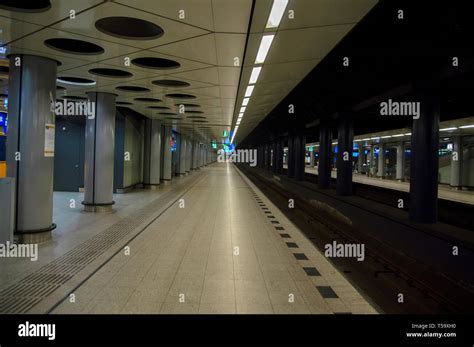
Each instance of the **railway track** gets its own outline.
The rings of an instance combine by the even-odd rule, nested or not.
[[[388,243],[361,232],[355,228],[348,228],[318,211],[314,207],[306,197],[290,192],[279,182],[269,175],[244,166],[238,167],[290,218],[323,253],[325,244],[335,241],[339,243],[365,243],[365,260],[360,262],[345,258],[330,258],[334,265],[354,284],[378,305],[384,313],[461,313],[473,312],[474,292],[468,282],[439,272],[405,255]],[[295,202],[295,208],[289,210],[288,201],[291,197]],[[424,234],[413,228],[413,232],[419,237]],[[325,194],[314,187],[313,192],[319,194]],[[312,191],[306,184],[304,189]],[[396,221],[386,219],[390,224]],[[410,228],[406,224],[403,228]],[[378,215],[379,219],[385,216]],[[292,181],[293,185],[299,183]]]

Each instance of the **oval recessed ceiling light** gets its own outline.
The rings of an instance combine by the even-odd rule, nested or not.
[[[104,49],[98,45],[88,42],[80,40],[64,38],[54,38],[52,39],[48,39],[44,41],[45,46],[52,49],[62,52],[71,54],[88,55],[96,55],[104,53]]]
[[[117,101],[116,104],[119,105],[133,105],[133,103],[129,102]]]
[[[163,119],[174,120],[182,120],[180,118],[174,117],[166,117]]]
[[[201,111],[193,110],[188,110],[190,111],[185,111],[185,113],[190,114],[202,114],[205,112]]]
[[[88,98],[84,97],[69,95],[65,95],[61,97],[61,99],[72,100],[88,100],[86,99]]]
[[[165,87],[174,87],[172,88],[179,87],[177,88],[184,87],[188,87],[191,85],[187,82],[176,80],[154,80],[156,81],[152,81],[152,83],[158,86]]]
[[[142,40],[149,40],[158,38],[162,36],[164,32],[163,29],[154,23],[137,18],[120,16],[116,16],[112,17],[108,17],[97,20],[95,24],[96,29],[106,34],[123,39]]]
[[[188,119],[206,119],[206,117],[204,116],[187,116]]]
[[[143,68],[152,69],[166,70],[171,69],[176,69],[180,67],[180,63],[177,62],[172,60],[162,58],[150,57],[142,57],[140,58],[136,58],[132,60],[132,64]]]
[[[64,77],[58,77],[57,80],[58,82],[66,84],[77,85],[85,86],[94,85],[96,84],[96,82],[92,80],[83,78],[67,76],[62,76]]]
[[[149,92],[150,90],[150,89],[142,87],[134,86],[119,86],[115,88],[118,90],[129,92]]]
[[[7,66],[0,66],[0,73],[9,73],[9,67]]]
[[[177,99],[195,99],[196,97],[196,96],[188,94],[172,93],[170,94],[166,94],[166,97]]]
[[[133,99],[136,101],[145,102],[161,102],[162,100],[156,98],[152,98],[142,97],[141,98],[137,98]]]
[[[191,120],[192,122],[199,123],[208,123],[208,121],[206,120],[202,120],[195,119]]]
[[[176,115],[176,113],[170,112],[161,112],[157,114],[164,115]]]
[[[197,104],[187,103],[178,103],[174,105],[179,106],[181,106],[182,105],[186,107],[201,107],[201,106]]]
[[[127,71],[117,69],[105,68],[94,68],[89,70],[89,73],[99,76],[103,77],[116,78],[126,78],[131,77],[134,75],[133,74]]]
[[[3,9],[11,11],[22,12],[35,13],[47,11],[51,8],[51,4],[50,0],[41,0],[29,1],[7,0],[3,0],[0,4],[0,9]]]
[[[169,109],[169,107],[163,106],[150,106],[147,108],[154,109],[158,109],[162,110]]]
[[[60,91],[65,90],[66,90],[66,88],[62,86],[58,86],[60,85],[56,86],[56,90],[62,90]]]

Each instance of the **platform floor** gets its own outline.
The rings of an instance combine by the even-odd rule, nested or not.
[[[41,306],[46,312],[59,313],[261,313],[267,314],[278,313],[328,314],[335,313],[378,313],[374,307],[312,244],[260,191],[231,164],[213,164],[201,170],[194,181],[174,203],[164,209],[157,218],[105,261],[93,269],[79,281],[73,278],[68,282],[75,282],[73,290],[66,290],[67,282],[44,300],[49,305],[38,304],[31,312],[38,312]],[[75,230],[76,234],[87,233],[87,224]],[[140,199],[156,193],[142,191]],[[74,237],[64,233],[63,238]],[[59,300],[50,300],[56,296]]]
[[[363,174],[353,174],[353,182],[385,188],[405,192],[409,192],[410,186],[409,182],[401,182],[389,179],[383,179],[375,177],[369,177]],[[474,191],[455,190],[445,185],[438,185],[438,194],[439,198],[452,201],[459,202],[471,205],[474,205]],[[315,174],[319,173],[318,172],[317,168],[306,166],[305,168],[305,172]],[[331,174],[332,178],[336,178],[337,174],[336,171],[332,171]]]

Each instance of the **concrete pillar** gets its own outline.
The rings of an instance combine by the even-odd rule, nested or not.
[[[281,174],[282,173],[283,165],[283,153],[284,143],[280,138],[278,141],[277,139],[276,154],[276,172],[277,174]]]
[[[293,146],[294,148],[294,178],[299,181],[304,180],[305,172],[305,135],[296,135]]]
[[[451,157],[451,169],[450,186],[459,190],[462,186],[462,178],[463,154],[462,137],[456,135],[453,139],[453,151]]]
[[[350,114],[342,114],[339,119],[338,128],[338,142],[337,165],[337,178],[336,191],[337,195],[345,196],[352,195],[352,182],[353,140],[353,124]]]
[[[90,101],[95,103],[96,114],[93,119],[87,118],[85,130],[85,146],[84,201],[82,202],[85,211],[92,212],[111,211],[113,203],[114,152],[115,120],[116,112],[115,103],[116,95],[111,93],[95,92],[86,93]]]
[[[312,149],[313,151],[309,151],[310,157],[310,167],[313,168],[315,167],[315,159],[314,152],[314,147],[312,147]]]
[[[467,188],[471,186],[470,179],[470,164],[471,152],[472,148],[470,147],[465,147],[467,148],[463,148],[462,155],[463,157],[462,162],[463,160],[462,171],[462,186]]]
[[[329,189],[331,181],[331,168],[332,146],[332,140],[331,131],[328,125],[322,124],[320,130],[320,141],[319,152],[318,175],[318,184],[319,188],[324,189]]]
[[[186,143],[186,137],[182,134],[180,134],[179,137],[179,171],[178,171],[180,176],[184,176],[186,173],[186,158],[187,152]]]
[[[171,126],[165,126],[164,128],[163,149],[163,174],[162,181],[163,179],[166,183],[167,181],[171,181],[172,177],[172,153],[171,148],[172,130]]]
[[[404,179],[405,165],[405,160],[404,156],[405,152],[404,144],[405,143],[401,142],[396,146],[396,180],[401,181],[405,180]]]
[[[385,145],[381,143],[379,145],[378,165],[377,173],[377,177],[384,178],[385,176]]]
[[[273,173],[277,173],[277,142],[275,139],[272,144],[272,171]]]
[[[192,146],[191,141],[187,136],[185,137],[186,141],[186,162],[185,166],[186,168],[186,172],[189,173],[191,169],[192,150]]]
[[[287,168],[288,177],[290,178],[294,178],[294,152],[294,138],[293,136],[289,136],[288,139],[288,143],[287,162],[288,160],[287,164],[288,170]]]
[[[271,148],[270,144],[266,144],[265,147],[265,168],[266,170],[270,170],[271,168]]]
[[[50,104],[55,101],[56,87],[57,62],[47,58],[29,55],[11,55],[10,59],[9,88],[9,119],[6,151],[7,177],[15,178],[16,209],[15,214],[15,232],[21,235],[20,241],[27,243],[34,243],[48,240],[55,225],[52,221],[53,217],[53,190],[55,117]]]
[[[359,142],[358,149],[358,157],[357,166],[358,164],[357,170],[359,174],[361,174],[363,170],[363,166],[365,154],[364,151],[364,146],[360,143]]]
[[[411,149],[412,153],[411,164],[410,195],[410,220],[417,222],[435,223],[437,219],[438,181],[439,122],[440,114],[440,110],[439,93],[435,86],[431,84],[431,86],[417,92],[420,103],[420,114],[419,119],[414,119],[412,126]]]
[[[154,119],[146,119],[145,124],[144,153],[144,166],[143,179],[145,188],[152,188],[157,187],[160,183],[160,176],[161,171],[160,167],[161,161],[161,122]]]
[[[366,156],[366,174],[369,178],[371,176],[371,172],[373,157],[373,147],[372,145],[368,145],[367,148],[368,152]]]

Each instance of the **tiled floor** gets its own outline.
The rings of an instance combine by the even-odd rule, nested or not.
[[[252,183],[239,174],[238,170],[230,164],[215,164],[203,169],[205,177],[146,229],[75,291],[74,296],[60,304],[52,313],[284,313],[377,313],[374,309],[307,239],[283,215]]]

